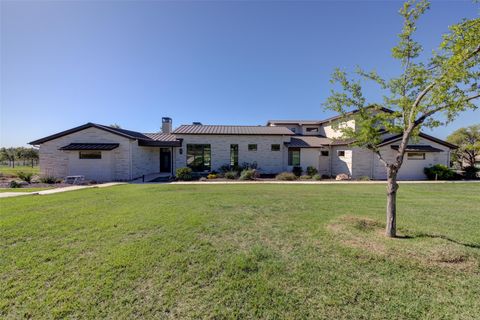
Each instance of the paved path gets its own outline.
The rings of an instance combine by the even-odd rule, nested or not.
[[[82,189],[95,188],[103,188],[118,185],[126,184],[127,183],[116,182],[114,183],[107,183],[95,185],[82,186],[78,185],[58,188],[54,188],[46,190],[30,192],[8,192],[0,193],[0,198],[14,197],[18,196],[31,195],[46,195],[58,193],[78,190]]]

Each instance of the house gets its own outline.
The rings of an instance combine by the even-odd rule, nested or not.
[[[155,173],[173,176],[177,168],[190,167],[194,172],[205,173],[218,170],[225,165],[240,165],[244,163],[256,164],[260,172],[266,174],[274,174],[285,171],[290,171],[296,166],[301,166],[305,172],[307,167],[312,166],[318,170],[319,174],[334,175],[345,173],[354,178],[367,176],[373,179],[386,179],[385,168],[373,152],[351,145],[352,141],[341,140],[341,133],[335,128],[343,126],[355,127],[355,111],[346,119],[338,116],[322,120],[269,120],[265,126],[203,125],[197,122],[190,125],[182,125],[172,131],[172,119],[167,117],[162,118],[162,131],[157,133],[143,133],[92,123],[88,123],[29,143],[39,147],[40,166],[41,174],[58,177],[82,175],[87,179],[99,181],[127,181]],[[408,180],[426,179],[422,169],[437,164],[449,165],[451,152],[456,146],[437,138],[421,133],[417,139],[408,145],[404,163],[399,173],[399,179]],[[384,139],[379,146],[385,159],[392,159],[402,136],[385,133]],[[392,112],[387,109],[382,109],[383,112]]]

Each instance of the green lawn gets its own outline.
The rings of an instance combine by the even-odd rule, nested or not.
[[[39,174],[39,167],[37,166],[32,167],[30,166],[15,166],[15,168],[13,168],[9,166],[1,165],[0,168],[0,173],[1,175],[10,176],[17,176],[18,172],[23,172],[28,173]]]
[[[134,318],[213,319],[472,319],[480,317],[480,184],[434,184],[400,185],[398,225],[403,239],[385,239],[382,234],[386,188],[382,185],[263,185],[127,185],[101,189],[89,189],[52,195],[0,199],[0,318],[28,318],[129,319]]]

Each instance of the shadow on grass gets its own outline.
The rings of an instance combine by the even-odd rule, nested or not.
[[[400,239],[404,239],[425,238],[436,238],[446,240],[453,243],[467,247],[472,248],[480,249],[480,244],[470,243],[465,243],[451,238],[443,235],[430,234],[426,233],[419,233],[421,234],[409,235],[399,235],[395,238]]]

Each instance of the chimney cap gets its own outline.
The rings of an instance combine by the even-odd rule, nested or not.
[[[192,125],[202,125],[202,123],[200,122],[192,122]]]
[[[162,117],[162,122],[172,122],[172,118],[168,117]]]

